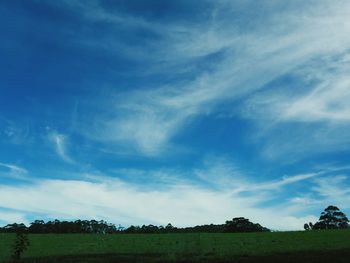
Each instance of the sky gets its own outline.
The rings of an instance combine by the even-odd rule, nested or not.
[[[130,0],[64,0],[60,1],[38,0],[3,0],[0,8],[0,225],[16,222],[30,223],[36,219],[53,220],[98,219],[125,226],[147,224],[185,226],[214,223],[220,224],[235,217],[242,216],[274,230],[299,230],[307,222],[316,222],[325,207],[335,205],[350,216],[350,2],[346,0],[279,1],[275,0],[192,1]]]

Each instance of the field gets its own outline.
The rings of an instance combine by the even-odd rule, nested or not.
[[[29,234],[30,246],[23,256],[23,262],[136,262],[297,262],[350,262],[350,230],[329,230],[327,231],[288,232],[263,233],[211,234],[207,233],[179,234],[125,234],[103,235],[81,234]],[[11,253],[11,247],[16,236],[12,234],[0,234],[0,262],[5,262],[9,260]]]

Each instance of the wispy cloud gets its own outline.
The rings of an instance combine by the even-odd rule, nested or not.
[[[299,84],[304,86],[288,87],[288,85],[271,89],[256,95],[247,102],[251,110],[258,109],[262,111],[252,111],[250,117],[256,116],[258,118],[263,118],[270,119],[281,122],[327,122],[334,124],[349,123],[350,119],[350,109],[348,103],[350,93],[348,88],[350,84],[350,80],[347,73],[350,69],[350,61],[349,59],[350,53],[347,52],[330,58],[316,60],[293,72],[293,77],[299,79]]]
[[[3,225],[7,224],[11,224],[15,222],[27,224],[29,223],[26,217],[25,213],[15,212],[16,211],[2,210],[0,206],[0,224]]]
[[[284,222],[283,229],[300,229],[302,225],[300,221],[306,220],[302,217],[289,215],[287,209],[273,212],[273,217],[271,217],[272,209],[256,208],[257,200],[250,197],[233,196],[228,192],[216,191],[190,186],[174,186],[166,191],[160,190],[143,190],[130,184],[116,180],[105,183],[94,183],[82,181],[44,180],[39,183],[28,186],[0,186],[1,197],[0,206],[11,208],[27,213],[39,213],[51,218],[55,217],[68,219],[85,218],[105,219],[116,223],[129,224],[142,224],[147,223],[166,224],[170,222],[176,225],[181,226],[210,223],[221,223],[225,220],[237,216],[245,216],[273,228],[283,228],[278,222]],[[288,218],[292,219],[293,223],[284,223]]]
[[[308,173],[304,174],[300,174],[291,176],[284,176],[279,180],[276,181],[259,184],[252,186],[246,188],[246,191],[267,190],[278,190],[285,186],[287,186],[293,184],[310,179],[311,178],[316,177],[321,175],[321,173]]]
[[[0,128],[1,126],[0,134],[0,138],[1,140],[6,139],[3,141],[9,142],[15,144],[25,144],[32,141],[33,140],[31,132],[30,127],[28,123],[24,123],[20,124],[2,117],[1,115],[0,117]]]
[[[212,223],[219,223],[236,216],[244,216],[271,228],[282,230],[302,229],[303,223],[317,220],[316,216],[309,213],[309,209],[318,210],[329,203],[342,205],[343,209],[350,209],[346,203],[350,195],[350,190],[339,191],[340,184],[345,180],[345,176],[335,176],[333,182],[329,184],[330,176],[339,171],[333,169],[288,176],[283,176],[276,180],[263,182],[248,178],[244,172],[226,158],[216,158],[210,157],[205,160],[203,165],[191,170],[173,170],[165,169],[146,171],[134,169],[120,169],[112,172],[113,177],[100,173],[93,173],[81,174],[79,179],[74,180],[48,179],[34,180],[28,184],[0,186],[0,207],[12,209],[22,214],[39,214],[47,218],[73,219],[80,218],[91,218],[102,219],[126,225],[131,224],[166,224],[170,222],[179,226]],[[305,194],[293,190],[296,184],[301,184],[309,189]],[[131,181],[131,177],[140,177]],[[210,183],[203,185],[203,180]],[[288,189],[288,196],[284,195]]]
[[[315,181],[317,185],[312,189],[316,192],[321,196],[328,201],[332,200],[334,202],[338,204],[343,207],[348,207],[349,205],[348,204],[350,200],[350,187],[348,186],[349,176],[343,174],[338,174],[338,175],[321,178]]]
[[[0,162],[0,170],[0,177],[18,180],[29,180],[28,173],[28,171],[27,170],[23,168],[13,164],[5,163]],[[1,169],[1,168],[5,168],[3,169]]]
[[[105,109],[102,113],[93,114],[84,127],[82,133],[100,141],[112,142],[120,147],[131,148],[145,155],[156,156],[173,149],[173,138],[182,133],[191,121],[201,115],[216,114],[217,106],[225,102],[233,102],[249,96],[258,90],[267,88],[272,81],[288,74],[293,74],[300,69],[304,69],[305,75],[298,75],[298,79],[316,79],[311,71],[320,72],[320,66],[312,61],[323,61],[326,65],[328,74],[322,74],[323,79],[317,87],[312,87],[302,92],[303,96],[290,101],[288,94],[282,92],[287,101],[270,100],[279,102],[270,105],[270,112],[281,114],[278,119],[311,121],[320,120],[331,120],[347,121],[349,109],[346,103],[349,94],[346,88],[349,82],[346,69],[340,65],[337,75],[333,77],[332,65],[335,63],[326,59],[342,55],[342,66],[347,65],[347,51],[350,44],[349,32],[350,28],[346,10],[350,10],[350,5],[343,1],[330,2],[324,1],[316,6],[305,3],[301,6],[291,5],[289,9],[280,13],[272,10],[279,10],[279,4],[266,5],[268,15],[259,18],[264,20],[263,25],[254,20],[244,32],[239,30],[239,20],[232,24],[232,15],[237,7],[235,3],[217,2],[209,20],[203,25],[162,26],[154,22],[139,20],[112,14],[101,8],[96,16],[91,13],[86,19],[98,19],[113,23],[136,27],[142,27],[151,32],[155,32],[160,36],[152,41],[154,48],[142,50],[150,53],[151,60],[142,58],[145,65],[159,65],[148,72],[155,77],[161,74],[183,76],[181,80],[160,84],[155,87],[136,87],[133,91],[116,94],[112,93],[111,98],[102,102]],[[254,100],[253,105],[260,110],[265,104],[257,104]],[[204,62],[209,67],[203,68],[197,66]],[[189,69],[184,72],[185,64]]]
[[[67,136],[59,133],[55,131],[49,131],[48,138],[51,143],[52,143],[56,153],[60,158],[66,162],[70,163],[74,163],[74,161],[69,155],[67,149]]]
[[[332,175],[329,174],[312,180],[312,185],[309,192],[301,196],[295,196],[290,199],[291,205],[295,204],[296,210],[299,207],[305,207],[305,209],[313,209],[322,207],[326,207],[331,204],[338,206],[342,210],[349,211],[350,192],[350,188],[348,187],[349,177],[350,176],[343,174],[336,173]]]
[[[299,174],[288,176],[285,175],[275,180],[261,182],[257,182],[255,177],[246,173],[248,172],[241,169],[230,159],[221,157],[214,157],[205,159],[205,164],[202,168],[194,170],[194,174],[201,179],[209,183],[211,187],[219,186],[219,189],[228,189],[235,194],[262,191],[272,192],[280,190],[291,185],[310,180],[310,179],[321,176],[330,172],[332,170],[322,170],[318,172]]]
[[[256,120],[260,131],[257,135],[260,141],[265,141],[264,152],[265,156],[273,158],[289,155],[291,159],[303,158],[308,154],[330,152],[348,150],[350,143],[350,135],[344,131],[350,129],[350,108],[348,102],[350,98],[350,89],[349,91],[350,79],[347,73],[350,69],[349,62],[344,62],[349,55],[347,52],[336,58],[332,58],[327,61],[322,60],[313,63],[298,71],[297,75],[302,80],[301,85],[305,87],[283,87],[262,92],[250,98],[247,103],[243,114],[247,117]],[[322,65],[314,65],[319,63]]]
[[[10,172],[13,173],[26,174],[27,172],[27,170],[18,166],[13,164],[9,164],[0,162],[0,166],[2,166],[9,169]]]

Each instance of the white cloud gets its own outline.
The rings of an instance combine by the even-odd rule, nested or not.
[[[56,132],[57,131],[50,131],[48,135],[48,138],[51,143],[52,143],[55,150],[55,151],[60,158],[66,162],[70,163],[74,163],[74,160],[68,155],[67,148],[67,136],[64,135]]]
[[[0,224],[3,225],[15,223],[23,223],[27,225],[29,223],[27,219],[26,220],[26,215],[23,213],[16,212],[10,211],[0,211]]]
[[[39,214],[47,218],[71,219],[84,218],[103,219],[114,223],[126,225],[131,224],[166,224],[170,222],[178,226],[185,226],[212,223],[221,223],[233,217],[242,216],[273,229],[284,230],[291,230],[302,229],[303,223],[316,220],[315,216],[308,214],[310,209],[319,208],[328,202],[333,203],[341,198],[321,198],[318,202],[314,202],[318,193],[326,191],[330,194],[336,191],[321,190],[320,186],[324,175],[329,172],[308,173],[281,178],[275,181],[259,182],[248,179],[241,170],[224,158],[210,158],[206,159],[202,167],[189,171],[163,170],[145,171],[133,169],[114,170],[113,174],[125,175],[126,180],[99,174],[82,174],[78,180],[55,180],[51,179],[33,180],[30,184],[6,185],[0,185],[0,207],[14,210],[22,214]],[[306,181],[311,189],[306,196],[296,191],[290,191],[292,185],[301,183]],[[138,181],[131,181],[130,177],[141,177]],[[301,205],[301,200],[306,200],[307,197],[310,201]],[[283,193],[288,189],[289,195],[288,199]],[[350,194],[347,192],[342,192],[342,198]],[[202,183],[198,178],[207,181],[208,185]],[[179,172],[184,174],[179,178]],[[153,187],[158,182],[157,188]]]
[[[172,139],[185,130],[186,125],[200,115],[215,113],[217,105],[223,102],[239,100],[262,88],[272,80],[303,67],[316,59],[323,59],[341,54],[347,51],[350,44],[350,23],[347,18],[347,13],[350,9],[349,3],[342,1],[330,2],[324,1],[318,4],[305,4],[298,8],[293,5],[290,11],[272,12],[275,6],[267,4],[269,11],[262,24],[252,21],[252,26],[240,31],[232,20],[228,14],[235,11],[235,5],[223,2],[218,3],[211,19],[202,26],[176,25],[169,25],[165,27],[150,21],[134,21],[134,26],[138,24],[163,35],[153,42],[154,48],[149,52],[152,59],[145,63],[157,66],[151,70],[154,75],[160,73],[157,65],[161,67],[162,74],[172,75],[183,74],[184,65],[189,65],[187,74],[191,76],[179,81],[155,87],[137,87],[133,91],[118,95],[112,94],[112,99],[103,100],[104,112],[93,114],[84,127],[82,133],[97,140],[112,142],[119,146],[129,147],[145,155],[156,156],[173,149]],[[271,111],[279,114],[282,107],[282,117],[289,120],[298,118],[307,121],[318,119],[348,120],[349,110],[345,102],[349,96],[347,87],[349,79],[344,68],[340,79],[340,74],[333,77],[329,73],[325,80],[329,85],[310,90],[308,96],[293,102],[288,101],[271,105]],[[113,21],[111,14],[100,9],[98,19]],[[128,23],[133,20],[129,17],[121,18],[116,14],[117,23]],[[207,70],[196,68],[196,62],[211,66]],[[216,55],[221,52],[222,56],[214,61],[208,57]],[[318,73],[320,66],[313,63],[313,70]],[[347,57],[342,57],[343,64],[347,64]]]
[[[284,186],[285,186],[299,182],[310,179],[311,178],[316,177],[321,175],[321,173],[308,173],[304,174],[300,174],[291,176],[283,176],[280,180],[273,182],[271,182],[260,184],[247,188],[247,190],[251,191],[262,190],[275,190],[279,189]]]
[[[282,118],[294,120],[307,121],[322,121],[324,120],[338,122],[350,122],[350,107],[348,101],[350,101],[350,79],[346,76],[340,76],[339,74],[327,80],[331,83],[322,83],[323,85],[314,89],[307,95],[293,102],[286,108],[285,115],[282,115]]]
[[[264,155],[270,158],[278,158],[288,156],[288,160],[293,160],[306,157],[310,154],[348,150],[350,143],[350,135],[344,131],[350,129],[350,109],[348,101],[350,100],[350,78],[347,76],[350,69],[350,63],[343,63],[348,55],[347,53],[338,56],[337,58],[332,57],[325,60],[318,60],[299,69],[294,76],[302,80],[301,83],[305,87],[279,87],[261,92],[248,99],[243,111],[243,116],[256,121],[259,131],[256,135],[258,141],[264,141]]]
[[[26,174],[27,172],[27,170],[18,166],[13,164],[9,164],[0,162],[0,166],[2,166],[9,169],[10,172],[13,173]]]
[[[350,122],[350,107],[348,102],[350,99],[350,79],[348,75],[350,68],[350,61],[344,62],[344,58],[348,57],[350,53],[346,53],[334,58],[323,60],[318,60],[299,69],[295,73],[294,77],[301,79],[305,87],[293,87],[293,90],[287,87],[281,87],[263,92],[255,96],[250,99],[248,105],[253,111],[249,117],[253,117],[271,119],[280,122],[328,122],[334,125]],[[311,81],[316,84],[310,84]]]
[[[203,167],[195,169],[192,173],[200,179],[209,183],[210,187],[218,186],[218,189],[224,189],[230,191],[235,194],[246,193],[254,193],[257,197],[259,192],[265,198],[271,198],[266,195],[267,192],[273,193],[289,186],[295,184],[325,175],[325,174],[336,171],[341,170],[341,168],[335,167],[331,169],[324,168],[318,172],[299,174],[289,176],[285,175],[275,180],[261,182],[257,182],[253,174],[249,176],[246,171],[244,171],[234,164],[234,162],[228,158],[210,156],[204,160],[204,164]]]
[[[294,223],[304,219],[288,215],[287,209],[283,211],[271,211],[273,209],[253,208],[258,201],[248,197],[233,196],[227,192],[207,190],[192,186],[175,186],[165,191],[159,190],[144,191],[132,185],[116,180],[112,183],[95,183],[79,181],[45,180],[41,182],[28,186],[0,186],[0,193],[2,197],[0,201],[0,206],[15,209],[24,213],[39,213],[52,218],[70,219],[83,218],[89,218],[104,219],[115,223],[130,224],[145,224],[149,223],[162,224],[172,223],[179,226],[184,226],[211,223],[222,223],[227,219],[237,216],[244,216],[273,228],[286,229],[302,229],[302,224],[298,225]],[[292,218],[292,224],[289,220],[282,226],[281,222]]]
[[[0,169],[0,177],[8,178],[12,179],[23,180],[27,180],[31,179],[27,176],[28,172],[27,170],[23,168],[13,164],[5,163],[0,162],[0,167],[4,168],[5,169]]]
[[[350,196],[350,188],[348,185],[349,176],[345,175],[335,175],[335,176],[320,178],[315,181],[316,185],[313,187],[313,191],[319,194],[324,199],[328,202],[335,203],[345,208],[349,208]]]

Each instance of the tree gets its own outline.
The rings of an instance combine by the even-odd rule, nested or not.
[[[305,223],[304,226],[304,230],[308,231],[309,229],[310,231],[310,227],[309,224]]]
[[[13,245],[13,252],[11,258],[11,262],[16,263],[20,262],[21,256],[22,254],[27,248],[30,244],[29,240],[26,234],[23,230],[17,230],[16,235],[15,243]]]
[[[349,226],[349,221],[346,215],[342,212],[340,210],[337,206],[329,205],[321,214],[319,220],[313,227],[313,229],[341,229],[348,228]]]
[[[16,223],[12,223],[14,224],[9,224],[5,226],[2,228],[2,232],[13,233],[21,232],[25,232],[27,229],[27,227],[22,223],[18,224]]]
[[[34,222],[30,223],[29,230],[29,232],[34,233],[44,233],[45,231],[45,222],[42,220],[35,220]]]
[[[310,223],[305,223],[304,226],[304,230],[308,230],[306,231],[311,230],[314,228],[312,227],[314,227],[312,222],[308,222]]]
[[[259,224],[255,224],[251,222],[247,219],[242,217],[237,217],[239,218],[234,218],[231,220],[226,222],[224,226],[224,232],[261,232],[270,231],[270,230],[264,227],[263,227]]]

